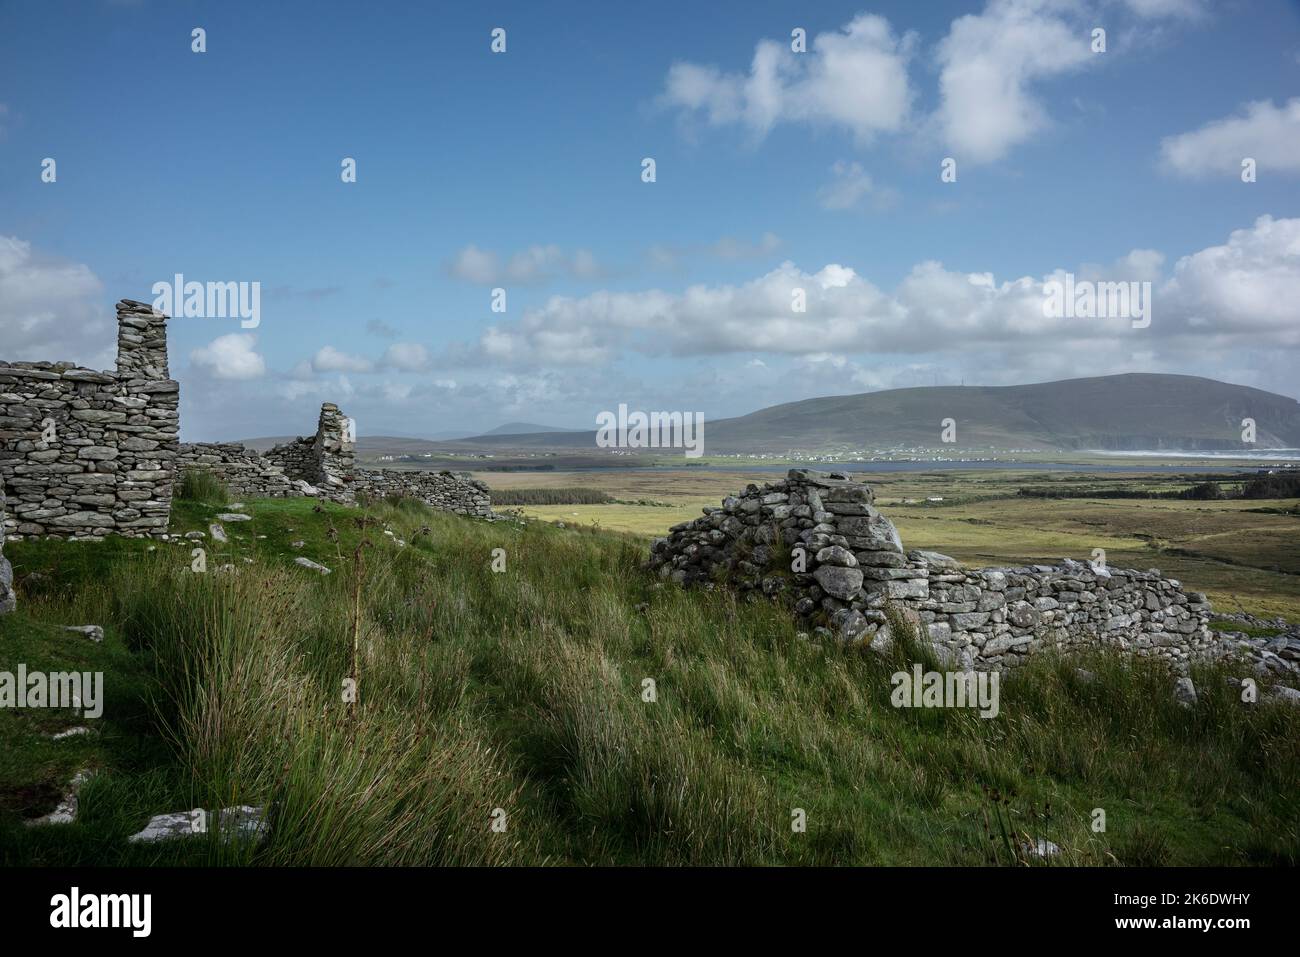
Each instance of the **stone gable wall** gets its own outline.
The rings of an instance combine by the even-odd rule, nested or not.
[[[0,479],[8,498],[6,522],[14,536],[35,535],[91,539],[111,533],[136,537],[164,534],[167,528],[179,431],[179,384],[169,378],[166,351],[166,318],[144,303],[123,300],[116,305],[119,326],[117,372],[99,372],[65,363],[0,361]]]
[[[355,445],[350,421],[335,404],[326,402],[322,404],[317,430],[313,436],[301,437],[273,448],[267,452],[265,458],[291,479],[304,481],[332,495],[347,495],[354,475]]]
[[[1106,569],[1067,560],[1058,565],[973,569],[939,553],[905,549],[894,525],[875,508],[871,489],[840,474],[793,468],[784,481],[749,488],[690,522],[674,526],[668,537],[653,543],[649,564],[663,578],[686,585],[725,581],[740,589],[775,596],[788,592],[797,614],[851,641],[890,642],[885,606],[892,603],[927,636],[942,658],[979,670],[998,670],[1016,665],[1032,652],[1051,647],[1067,650],[1105,645],[1164,659],[1183,669],[1192,658],[1214,655],[1217,646],[1207,627],[1211,610],[1203,594],[1184,591],[1180,583],[1153,571]]]

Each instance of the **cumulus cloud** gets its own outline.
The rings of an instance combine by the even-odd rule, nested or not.
[[[900,130],[908,118],[914,96],[908,77],[908,63],[917,39],[912,33],[897,37],[884,17],[863,13],[838,30],[817,34],[805,54],[792,53],[790,40],[758,42],[748,73],[726,72],[717,66],[683,62],[670,67],[661,101],[690,115],[702,115],[711,125],[739,124],[760,139],[780,122],[828,125],[850,130],[860,141],[870,141],[875,135]]]
[[[958,17],[937,49],[941,102],[936,119],[946,143],[960,163],[988,163],[1002,158],[1011,148],[1027,140],[1047,124],[1049,115],[1033,88],[1034,82],[1083,68],[1093,57],[1088,33],[1077,20],[1068,22],[1062,12],[1070,8],[1054,0],[992,0],[981,13]]]
[[[495,251],[482,249],[472,243],[459,251],[447,267],[448,274],[455,278],[481,285],[492,285],[504,283],[525,284],[540,284],[562,276],[580,280],[596,279],[603,275],[603,271],[592,252],[580,249],[568,254],[557,245],[534,245],[504,258]]]
[[[888,353],[949,354],[978,347],[1057,353],[1068,343],[1123,344],[1124,349],[1140,348],[1129,319],[1060,319],[1044,316],[1045,281],[1064,278],[1064,268],[1044,276],[999,281],[990,273],[955,272],[932,260],[917,264],[892,293],[886,293],[848,266],[832,263],[811,274],[790,262],[741,285],[693,285],[682,291],[597,292],[581,298],[555,296],[516,323],[489,327],[474,349],[479,361],[521,365],[602,365],[632,353],[650,356],[703,356],[729,353],[814,354]],[[1169,278],[1161,279],[1164,256],[1155,250],[1135,250],[1115,263],[1073,269],[1080,279],[1153,282],[1152,324],[1142,342],[1228,343],[1291,347],[1300,341],[1300,220],[1263,218],[1231,235],[1226,243],[1178,259]],[[807,308],[802,313],[793,308],[799,290]]]
[[[327,345],[319,349],[311,360],[311,369],[316,372],[369,372],[374,370],[375,366],[373,361],[364,357],[346,353],[332,346]]]
[[[425,346],[415,343],[394,343],[385,352],[380,364],[387,368],[411,372],[421,371],[429,367],[430,355]]]
[[[266,364],[263,357],[255,351],[256,337],[250,334],[234,333],[218,337],[208,345],[190,352],[190,360],[193,367],[217,379],[228,380],[248,380],[258,378],[266,374]]]
[[[1233,230],[1226,244],[1210,247],[1184,257],[1175,264],[1172,278],[1162,291],[1175,308],[1177,317],[1190,332],[1225,335],[1234,334],[1247,335],[1288,347],[1300,346],[1300,219],[1276,219],[1263,215],[1248,229]]]
[[[1185,176],[1201,176],[1213,174],[1239,175],[1243,158],[1254,158],[1262,174],[1272,171],[1300,173],[1300,97],[1296,97],[1279,107],[1268,101],[1246,103],[1236,115],[1211,121],[1198,129],[1162,139],[1161,155],[1165,170]]]
[[[88,266],[36,253],[29,242],[10,236],[0,236],[0,358],[16,361],[67,360],[99,369],[111,368],[115,362],[116,327],[103,296],[103,285]]]

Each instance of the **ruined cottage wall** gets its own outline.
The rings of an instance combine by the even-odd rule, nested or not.
[[[460,514],[487,518],[493,515],[488,487],[482,482],[461,477],[447,471],[437,472],[391,469],[360,469],[355,472],[352,483],[353,490],[359,494],[363,493],[374,497],[401,496],[416,498],[435,508]]]
[[[334,403],[323,403],[316,432],[313,436],[301,437],[273,448],[267,452],[265,458],[291,479],[305,481],[332,496],[346,495],[354,473],[355,447],[349,420]]]
[[[409,494],[439,509],[484,517],[492,515],[486,486],[447,474],[409,473],[395,470],[355,471],[354,428],[334,403],[323,403],[315,435],[280,445],[263,456],[236,443],[179,443],[179,385],[169,376],[166,319],[146,304],[124,299],[117,304],[118,352],[116,372],[101,372],[64,363],[0,361],[0,504],[0,531],[14,538],[25,536],[95,538],[112,533],[134,537],[167,534],[174,482],[185,469],[205,469],[216,473],[235,496],[252,498],[312,495],[343,502],[354,501],[354,487],[374,495]],[[0,563],[0,609],[9,601],[9,565]]]
[[[312,450],[315,470],[315,480],[311,483],[323,488],[336,491],[345,490],[354,479],[355,445],[351,422],[334,403],[323,403]]]
[[[167,527],[179,430],[179,384],[169,378],[166,351],[166,320],[145,304],[124,300],[116,306],[119,329],[117,372],[99,372],[63,363],[35,362],[0,363],[0,479],[8,495],[7,523],[14,536],[35,535],[83,538],[115,533],[134,537],[163,534]]]
[[[300,497],[307,494],[289,478],[280,467],[275,465],[257,452],[238,443],[181,443],[175,467],[178,477],[191,470],[211,471],[236,498],[265,498]]]
[[[348,418],[332,403],[323,403],[316,434],[276,446],[263,456],[237,443],[202,443],[182,445],[178,472],[192,467],[214,471],[239,497],[274,497],[314,495],[342,502],[353,502],[358,494],[380,498],[392,495],[415,498],[435,508],[469,516],[492,517],[488,486],[447,472],[355,468],[355,446]]]
[[[289,442],[273,447],[264,454],[264,460],[292,480],[300,480],[313,484],[312,479],[318,471],[314,455],[314,436],[296,438]]]
[[[1058,566],[970,569],[945,556],[918,550],[905,552],[895,526],[876,509],[870,488],[840,475],[795,468],[783,482],[749,488],[691,522],[678,525],[653,545],[649,564],[661,577],[685,584],[726,580],[743,590],[757,590],[772,597],[789,591],[797,614],[824,623],[847,640],[889,640],[885,606],[891,603],[918,624],[941,655],[983,671],[1013,666],[1034,652],[1051,646],[1066,650],[1106,645],[1169,660],[1177,666],[1211,652],[1214,644],[1207,626],[1211,608],[1201,593],[1185,592],[1178,581],[1150,572],[1108,569],[1067,561]]]

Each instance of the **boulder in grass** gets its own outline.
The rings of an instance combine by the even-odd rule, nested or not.
[[[78,626],[63,626],[63,630],[79,633],[93,642],[99,643],[103,641],[104,635],[102,627],[97,625],[82,625]]]
[[[294,559],[295,564],[307,569],[318,572],[323,575],[327,575],[331,573],[330,569],[306,557],[298,557]]]
[[[223,843],[241,839],[262,839],[270,828],[265,820],[263,809],[250,806],[238,806],[221,810],[215,815],[204,810],[183,811],[153,816],[142,830],[130,836],[127,841],[134,843],[149,843],[205,835],[214,816]]]
[[[1043,859],[1058,856],[1061,852],[1060,847],[1053,842],[1040,838],[1030,843],[1022,843],[1022,851],[1029,857]]]

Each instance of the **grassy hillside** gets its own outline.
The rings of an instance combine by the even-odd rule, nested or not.
[[[51,712],[0,712],[0,863],[521,864],[1023,864],[1022,839],[1046,838],[1062,846],[1061,862],[1104,865],[1297,863],[1300,846],[1293,791],[1300,769],[1300,708],[1242,705],[1218,669],[1196,673],[1203,703],[1192,712],[1174,705],[1167,674],[1102,656],[1087,662],[1098,678],[1084,683],[1070,664],[1043,659],[1003,683],[1000,716],[986,721],[968,711],[891,708],[889,675],[916,658],[901,647],[892,658],[803,638],[780,606],[663,586],[640,571],[644,548],[637,539],[587,530],[468,521],[401,502],[350,509],[298,500],[247,503],[253,521],[226,524],[228,545],[206,540],[208,572],[189,571],[194,544],[18,542],[7,549],[20,579],[20,612],[0,620],[0,668],[76,666],[106,672],[110,702],[98,723]],[[153,813],[245,803],[269,808],[273,836],[261,846],[221,845],[212,837],[149,847],[124,843]],[[49,811],[68,780],[81,768],[97,772],[82,789],[78,824],[27,828],[22,820]],[[175,530],[206,530],[218,508],[179,501]],[[108,637],[96,646],[58,625],[104,624]],[[95,725],[93,734],[53,742],[47,735],[74,722]],[[361,694],[356,707],[342,701],[343,680],[355,674]],[[300,554],[332,568],[327,577],[292,564]],[[1091,829],[1095,807],[1106,811],[1106,831]],[[492,571],[493,549],[504,549],[505,571]],[[790,827],[797,809],[807,813],[806,832]]]

